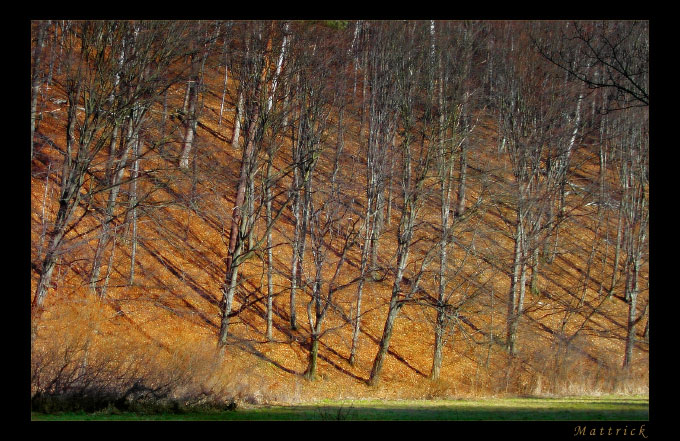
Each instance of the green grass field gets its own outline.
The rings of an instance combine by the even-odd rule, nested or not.
[[[469,400],[395,401],[361,400],[327,401],[287,406],[265,406],[241,407],[234,411],[215,411],[151,414],[139,414],[127,412],[105,411],[90,414],[82,413],[32,414],[32,421],[139,420],[161,421],[180,420],[203,421],[228,420],[285,421],[342,420],[393,421],[577,421],[644,421],[649,419],[649,397],[633,397],[607,396],[603,397],[534,398],[510,398]]]

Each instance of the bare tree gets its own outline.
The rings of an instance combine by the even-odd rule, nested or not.
[[[263,132],[262,118],[267,109],[262,109],[265,95],[269,54],[268,51],[271,47],[270,28],[261,22],[252,22],[244,26],[245,51],[238,74],[242,89],[248,95],[244,98],[246,113],[246,145],[242,151],[239,180],[233,209],[226,263],[226,274],[221,305],[221,323],[218,340],[218,348],[223,354],[227,340],[232,304],[237,287],[240,266],[249,254],[247,239],[254,220],[250,215],[251,200],[255,197],[253,193],[255,173],[258,167],[258,155],[262,146],[261,141]]]
[[[448,250],[454,239],[453,231],[455,222],[462,220],[465,208],[466,168],[466,147],[468,143],[471,129],[470,125],[469,90],[464,84],[468,77],[473,49],[470,25],[463,23],[452,23],[436,24],[432,20],[430,28],[432,40],[431,54],[432,82],[435,88],[432,95],[437,105],[432,116],[438,116],[438,126],[436,130],[437,155],[436,160],[440,212],[439,258],[437,297],[430,300],[436,312],[434,353],[431,378],[436,380],[439,376],[442,360],[444,334],[451,319],[455,318],[450,303],[457,290],[449,290],[449,257]],[[452,207],[454,187],[454,166],[456,158],[459,158],[458,190],[455,207]]]
[[[334,306],[333,294],[338,290],[337,279],[346,261],[347,254],[359,237],[359,216],[347,216],[352,213],[352,205],[347,196],[343,196],[336,179],[340,161],[336,160],[340,156],[338,151],[332,176],[329,191],[320,190],[321,194],[316,197],[321,200],[318,209],[313,199],[310,203],[310,219],[309,224],[311,248],[314,265],[314,274],[312,280],[311,298],[307,304],[307,313],[310,330],[310,350],[308,366],[304,375],[309,379],[315,380],[319,342],[324,333],[323,324],[329,309]],[[325,267],[328,266],[328,255],[331,250],[341,255],[335,263],[331,278],[326,281],[323,275]]]
[[[367,272],[377,268],[378,241],[381,232],[387,171],[387,159],[391,156],[390,145],[395,136],[398,107],[397,90],[395,86],[396,75],[391,44],[381,24],[374,26],[365,22],[364,27],[370,29],[371,34],[367,42],[368,62],[363,68],[367,69],[365,90],[368,90],[368,138],[366,142],[366,178],[364,224],[362,228],[364,238],[362,243],[360,268],[352,343],[349,360],[351,364],[355,364],[360,324],[363,289]]]
[[[266,148],[266,170],[263,178],[266,228],[266,263],[267,285],[266,320],[266,334],[267,340],[271,341],[273,337],[273,303],[274,291],[272,278],[273,274],[273,246],[271,228],[273,221],[273,213],[272,204],[275,198],[272,192],[282,176],[291,170],[282,170],[274,173],[273,166],[274,157],[281,150],[282,144],[277,141],[270,141]],[[273,133],[282,133],[285,128],[285,120],[288,113],[288,94],[282,99],[277,94],[277,87],[281,82],[287,87],[289,79],[286,56],[287,48],[290,40],[289,29],[289,23],[285,22],[283,26],[281,47],[267,103],[267,108],[270,116],[268,125]]]
[[[292,248],[290,302],[290,326],[293,330],[297,329],[296,314],[296,293],[301,284],[309,224],[310,206],[312,194],[311,180],[323,147],[322,140],[329,122],[330,110],[329,106],[332,95],[329,90],[329,63],[336,62],[330,49],[331,39],[326,34],[331,30],[321,27],[303,24],[290,44],[290,56],[295,79],[294,84],[296,101],[293,105],[296,109],[296,118],[291,124],[291,130],[293,134],[292,159],[294,174],[291,191],[292,197],[292,212],[295,219],[295,227]]]
[[[387,354],[396,319],[401,309],[418,292],[419,282],[423,272],[434,256],[433,247],[420,262],[420,270],[410,280],[410,288],[405,293],[403,285],[404,277],[416,225],[426,194],[425,182],[433,162],[435,147],[424,141],[424,137],[419,137],[421,142],[416,144],[416,122],[415,101],[420,83],[417,67],[427,55],[427,45],[418,39],[414,29],[399,29],[407,25],[390,24],[388,29],[396,33],[400,33],[399,37],[390,33],[392,43],[400,46],[399,51],[392,51],[396,56],[393,67],[397,72],[397,86],[400,92],[400,133],[401,141],[399,145],[401,156],[401,189],[403,205],[397,235],[397,246],[395,272],[387,316],[368,382],[370,386],[378,383],[385,358]]]

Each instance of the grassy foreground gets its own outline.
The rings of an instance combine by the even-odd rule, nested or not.
[[[214,411],[150,414],[139,414],[127,412],[105,411],[91,414],[83,413],[31,414],[32,421],[138,420],[161,421],[181,420],[202,421],[237,420],[275,421],[352,420],[379,421],[432,421],[436,420],[463,421],[620,421],[643,421],[649,419],[649,397],[606,396],[602,397],[533,398],[512,398],[465,400],[408,400],[398,401],[358,400],[328,401],[286,406],[263,406],[243,407],[233,411]]]

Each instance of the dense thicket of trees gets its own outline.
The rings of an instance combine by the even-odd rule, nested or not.
[[[60,289],[53,276],[56,267],[87,261],[79,275],[93,296],[106,301],[114,274],[125,272],[128,286],[145,275],[136,263],[142,223],[163,227],[163,207],[175,207],[188,217],[197,216],[219,227],[227,251],[218,256],[221,292],[212,294],[220,314],[216,341],[220,354],[229,346],[229,322],[244,311],[264,303],[266,341],[272,341],[275,325],[307,337],[309,353],[307,378],[315,378],[319,346],[328,314],[338,314],[351,332],[348,361],[355,366],[362,337],[363,300],[371,283],[386,282],[391,288],[368,384],[378,384],[397,320],[404,306],[421,307],[433,326],[431,379],[440,378],[446,339],[458,329],[472,330],[513,358],[521,355],[523,330],[537,329],[554,342],[556,370],[569,351],[586,351],[576,344],[578,336],[596,332],[621,341],[621,365],[629,370],[637,352],[647,351],[649,297],[647,279],[649,209],[648,22],[295,21],[48,21],[32,22],[31,87],[31,156],[35,182],[46,182],[35,231],[41,231],[33,252],[32,330],[35,338],[46,299]],[[572,262],[583,262],[572,286],[559,288],[558,273]],[[262,271],[253,299],[244,295],[249,263]],[[41,123],[47,104],[64,106],[56,127]],[[337,302],[340,278],[352,279],[350,303]],[[116,249],[130,254],[129,269],[114,266]],[[234,158],[229,164],[216,164],[210,149],[220,149]],[[594,178],[581,168],[588,160],[600,166]],[[286,297],[287,311],[274,312],[274,300]],[[576,225],[590,230],[582,238],[570,238]],[[627,311],[623,326],[613,314],[617,307]],[[549,299],[557,309],[543,315],[541,305]],[[297,316],[298,305],[307,309],[306,323]],[[204,105],[213,98],[219,102],[219,111]],[[211,112],[220,115],[215,124],[207,122]],[[194,253],[178,243],[176,253]],[[496,140],[493,152],[482,143]],[[275,244],[273,231],[285,231]],[[495,155],[496,170],[485,155]],[[275,260],[273,249],[286,250]],[[166,226],[167,237],[178,236]],[[214,195],[199,192],[212,187]],[[161,191],[171,199],[157,199]]]
[[[183,73],[177,66],[178,61],[190,53],[184,38],[191,26],[187,23],[76,22],[64,27],[51,26],[51,31],[60,34],[59,49],[62,54],[58,62],[60,70],[64,72],[58,88],[65,98],[66,112],[63,144],[57,214],[48,234],[48,245],[40,266],[38,284],[32,300],[32,311],[38,314],[46,297],[57,259],[70,248],[76,246],[67,236],[87,215],[100,219],[99,242],[94,258],[90,281],[94,291],[100,279],[99,274],[103,250],[108,244],[115,217],[121,216],[117,201],[118,192],[124,183],[124,172],[131,161],[131,152],[140,150],[136,144],[145,121],[146,114],[166,89],[180,79]],[[47,68],[42,62],[34,66],[34,79]],[[105,161],[104,174],[100,173],[99,161]],[[50,144],[56,142],[42,135],[41,139]],[[151,143],[158,144],[163,140],[154,139]],[[35,56],[34,61],[39,62],[43,58]]]

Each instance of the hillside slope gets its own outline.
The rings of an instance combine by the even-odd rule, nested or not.
[[[177,394],[198,390],[229,395],[250,402],[289,402],[327,398],[432,398],[498,394],[589,393],[625,390],[620,371],[625,343],[628,312],[620,280],[611,295],[607,293],[614,269],[613,254],[617,232],[616,200],[600,218],[595,193],[600,178],[596,137],[583,136],[573,155],[564,218],[546,244],[557,250],[551,262],[542,258],[535,281],[528,270],[523,312],[518,330],[517,357],[509,357],[503,346],[513,258],[513,176],[507,153],[499,148],[499,122],[492,108],[479,109],[469,138],[466,216],[454,223],[449,286],[454,292],[449,303],[456,306],[454,319],[446,329],[440,380],[430,381],[436,313],[427,299],[436,296],[436,260],[425,266],[415,300],[406,304],[398,316],[379,386],[366,385],[383,330],[394,277],[401,203],[399,180],[390,181],[395,196],[379,242],[378,269],[365,280],[357,363],[349,364],[361,254],[360,246],[351,247],[337,279],[333,305],[325,321],[319,347],[318,377],[314,382],[304,378],[310,348],[308,310],[314,270],[312,247],[308,244],[303,265],[303,286],[296,302],[298,329],[290,330],[290,273],[295,217],[287,205],[272,229],[274,271],[273,326],[272,342],[266,339],[266,292],[265,253],[262,248],[243,264],[233,307],[225,358],[215,358],[229,236],[243,147],[235,150],[231,143],[239,91],[237,82],[230,77],[223,104],[224,65],[219,51],[208,56],[190,168],[177,168],[182,142],[182,120],[167,118],[162,126],[149,126],[141,134],[144,141],[135,196],[138,200],[134,233],[130,216],[131,186],[123,184],[112,226],[112,242],[102,261],[102,275],[108,287],[105,299],[91,294],[89,275],[98,240],[107,195],[105,191],[83,200],[73,214],[79,221],[67,234],[68,246],[59,259],[38,325],[33,355],[34,387],[41,387],[59,369],[59,359],[72,366],[107,367],[112,372],[137,370],[159,381],[174,383]],[[66,147],[67,99],[65,74],[55,75],[51,87],[43,87],[39,100],[40,117],[31,169],[31,295],[35,295],[50,228],[59,208],[60,168]],[[343,147],[338,178],[361,213],[364,197],[366,133],[361,127],[361,83],[343,114]],[[440,213],[434,179],[429,181],[426,201],[417,224],[404,284],[407,289],[435,241]],[[647,392],[648,342],[640,325],[632,363],[635,381],[624,385],[632,390]],[[321,189],[331,180],[337,131],[328,129],[313,181]],[[186,84],[175,83],[150,110],[151,119],[183,106]],[[107,155],[103,149],[90,166],[81,190],[84,195],[104,178]],[[282,148],[273,165],[276,171],[291,166],[291,135],[280,136]],[[274,209],[284,207],[293,178],[290,172],[275,187]],[[640,270],[640,305],[648,304],[648,268],[646,262]],[[334,249],[324,267],[324,281],[330,280],[342,250]],[[328,127],[338,127],[339,107],[331,107]],[[254,236],[263,238],[265,223],[259,218]],[[132,241],[136,242],[133,279],[131,283]],[[155,146],[163,131],[171,141]],[[126,179],[133,173],[131,166],[124,169]],[[614,172],[607,179],[616,183]]]

